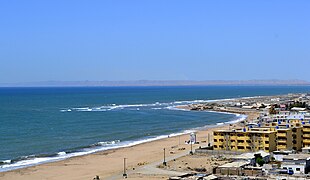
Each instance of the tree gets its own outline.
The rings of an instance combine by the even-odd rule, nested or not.
[[[265,162],[262,157],[261,154],[256,154],[254,155],[255,157],[255,161],[259,166],[263,166],[265,163]]]
[[[260,157],[259,156],[256,160],[256,162],[259,166],[263,166],[265,163],[265,161]]]

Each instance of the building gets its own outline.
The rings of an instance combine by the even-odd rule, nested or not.
[[[306,147],[302,148],[302,153],[309,154],[310,154],[310,147]]]
[[[270,160],[270,153],[268,153],[264,151],[257,151],[259,152],[254,152],[244,153],[240,155],[238,155],[232,158],[233,161],[245,161],[250,162],[251,167],[252,166],[256,166],[256,162],[255,155],[259,155],[258,154],[261,156],[265,163],[268,163]]]
[[[302,128],[303,134],[303,142],[302,140],[303,144],[303,147],[310,147],[310,124],[303,124],[303,130]]]
[[[215,169],[215,173],[217,174],[231,176],[229,175],[246,176],[262,176],[264,173],[262,167],[257,167],[249,166],[249,162],[245,161],[235,161],[237,162],[233,162],[229,163],[219,166]]]
[[[214,142],[213,146],[214,150],[229,150],[233,151],[250,152],[250,151],[255,152],[261,150],[268,152],[272,152],[272,151],[276,150],[276,133],[275,131],[271,131],[267,128],[263,129],[264,128],[256,128],[260,130],[252,130],[248,131],[244,128],[243,130],[218,130],[214,131]]]
[[[293,145],[292,130],[291,128],[286,128],[284,129],[276,129],[277,145],[277,149],[278,151],[285,150],[289,150],[293,149]]]
[[[295,126],[293,127],[292,128],[292,136],[293,142],[292,140],[293,146],[293,150],[297,151],[301,151],[301,150],[303,146],[303,128],[300,126]]]
[[[281,166],[281,169],[292,169],[295,175],[296,174],[307,174],[310,170],[310,155],[308,154],[289,154],[291,155],[284,156],[283,159]]]
[[[277,133],[277,149],[278,151],[289,150],[301,151],[303,138],[303,128],[299,122],[295,123],[295,121],[290,121],[290,123],[280,123],[280,124],[275,122],[271,123],[265,124],[264,128],[270,128],[270,130],[278,132]]]
[[[282,162],[283,161],[283,157],[284,157],[294,152],[290,151],[274,151],[273,153],[272,151],[272,156],[276,162],[277,161]]]

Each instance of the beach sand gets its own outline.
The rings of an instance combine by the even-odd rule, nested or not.
[[[43,164],[35,166],[0,173],[0,180],[7,180],[17,179],[30,180],[44,180],[42,179],[55,180],[63,179],[70,180],[72,179],[77,180],[92,180],[96,175],[100,176],[100,179],[122,179],[124,158],[126,158],[126,167],[128,174],[128,179],[164,179],[174,174],[173,173],[156,170],[159,168],[151,168],[151,166],[155,166],[155,167],[163,162],[163,150],[165,147],[167,161],[172,158],[177,158],[189,154],[190,149],[190,145],[184,143],[189,139],[189,135],[180,135],[182,136],[171,137],[141,144],[130,147],[109,150],[83,156],[70,158],[65,160]],[[200,146],[207,146],[208,142],[208,135],[212,135],[213,130],[218,129],[224,129],[229,127],[229,123],[224,125],[210,128],[203,130],[197,131],[197,140],[201,144],[194,144],[193,149],[197,148]],[[249,119],[255,116],[250,115]]]

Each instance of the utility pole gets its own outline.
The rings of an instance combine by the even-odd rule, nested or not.
[[[210,147],[210,133],[208,133],[208,147]]]
[[[126,158],[124,158],[124,165],[123,178],[127,178],[126,167]]]
[[[192,148],[193,144],[192,146],[192,141],[190,141],[191,149],[189,154],[192,155],[193,155],[193,150],[192,152],[193,149]]]
[[[164,156],[163,165],[166,166],[167,166],[166,160],[165,157],[165,148],[163,149],[164,151]]]

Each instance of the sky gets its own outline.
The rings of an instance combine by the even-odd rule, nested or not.
[[[300,79],[310,81],[310,1],[305,0],[293,1],[283,0],[229,1],[218,0],[214,1],[151,0],[147,1],[125,0],[94,0],[90,1],[68,0],[64,1],[58,0],[35,1],[31,0],[2,0],[0,6],[0,83],[36,82],[41,81],[93,81],[108,80],[112,81],[123,80],[241,80],[264,79]]]

